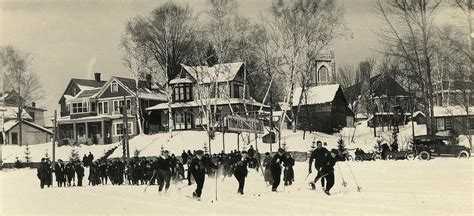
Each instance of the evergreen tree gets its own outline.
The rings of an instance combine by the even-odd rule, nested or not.
[[[79,162],[80,160],[80,158],[78,150],[75,148],[74,147],[71,151],[71,152],[69,160],[71,162]]]
[[[337,144],[337,146],[339,151],[341,154],[345,152],[346,150],[345,142],[344,141],[342,137],[342,136],[338,139]]]

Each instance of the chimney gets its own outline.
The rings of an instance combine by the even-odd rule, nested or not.
[[[146,77],[146,82],[147,88],[151,89],[152,83],[152,75],[151,74],[147,74]]]
[[[36,108],[36,102],[32,102],[31,106],[34,108]]]
[[[97,82],[101,82],[101,73],[97,73],[93,74],[95,75],[95,81]]]

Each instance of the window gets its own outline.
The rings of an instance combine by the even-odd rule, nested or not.
[[[324,66],[323,66],[319,69],[318,74],[319,74],[318,79],[319,82],[328,82],[328,69]]]
[[[12,132],[12,139],[11,137],[12,144],[18,144],[18,133],[16,132]]]
[[[108,102],[102,102],[103,104],[103,112],[104,114],[108,114],[109,113],[109,109]]]
[[[115,100],[114,102],[113,100],[114,106],[114,112],[120,112],[121,109],[124,105],[124,100]],[[132,107],[132,104],[130,99],[126,99],[127,109],[127,111],[129,114]]]
[[[468,120],[468,123],[469,129],[474,130],[474,117],[470,117]]]
[[[114,108],[114,112],[120,112],[120,108],[121,104],[120,102],[122,102],[122,106],[123,105],[123,101],[120,101],[116,100],[117,101],[113,101]]]
[[[174,101],[191,101],[192,99],[192,88],[191,84],[176,84],[173,91],[173,97]]]
[[[115,136],[122,136],[123,134],[123,123],[117,123],[113,125],[115,126],[114,134],[115,132]],[[128,131],[129,135],[133,135],[133,124],[129,122],[128,125]]]
[[[98,104],[98,112],[99,114],[103,114],[103,104],[104,103],[100,102]]]
[[[445,130],[445,123],[444,118],[438,118],[436,119],[437,123],[436,121],[437,125],[437,129],[438,131],[442,131]]]
[[[114,82],[112,82],[111,87],[111,92],[113,93],[118,92],[119,87],[118,89],[118,83]]]
[[[91,102],[91,112],[96,112],[96,103],[95,102]]]
[[[88,107],[89,103],[87,102],[81,102],[77,103],[72,103],[72,113],[87,113],[88,111]]]
[[[451,120],[454,120],[450,117],[449,117],[444,120],[446,120],[445,123],[445,129],[448,130],[453,129],[453,121]]]
[[[67,104],[66,107],[67,111],[70,112],[70,104]]]

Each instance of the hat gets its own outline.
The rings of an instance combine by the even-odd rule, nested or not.
[[[270,155],[270,153],[268,152],[266,152],[265,155]]]
[[[165,150],[162,152],[168,154],[170,152],[167,150]]]
[[[283,148],[279,148],[278,151],[280,153],[284,153],[285,151]]]
[[[247,154],[247,150],[246,152],[245,150],[240,153],[242,154]]]
[[[204,153],[204,151],[202,150],[197,150],[195,154],[198,155],[203,155]]]
[[[336,154],[337,155],[339,153],[337,149],[331,149],[331,151],[329,152]]]

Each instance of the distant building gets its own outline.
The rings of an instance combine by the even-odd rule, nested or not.
[[[249,90],[248,85],[251,81],[246,74],[245,67],[243,62],[218,64],[211,67],[205,66],[191,66],[183,65],[180,73],[168,82],[173,90],[171,104],[163,103],[147,108],[154,120],[151,126],[153,131],[157,132],[162,131],[169,130],[168,111],[171,106],[172,130],[201,130],[209,124],[209,120],[201,107],[209,105],[218,107],[211,109],[211,113],[214,117],[213,125],[210,127],[221,127],[223,123],[221,120],[228,115],[237,114],[241,114],[245,115],[244,112],[257,112],[262,107],[268,107],[257,102],[249,96]],[[246,89],[245,95],[244,88]]]
[[[468,107],[469,115],[466,111],[466,107],[460,106],[434,106],[434,115],[436,126],[437,133],[442,134],[450,133],[454,133],[458,135],[465,135],[469,132],[474,135],[474,106]]]
[[[304,91],[302,88],[296,88],[293,100],[293,112],[296,113],[300,104],[298,115],[296,119],[296,125],[297,129],[310,131],[318,131],[328,133],[333,133],[345,127],[352,127],[353,125],[354,114],[350,109],[342,89],[339,84],[330,84],[332,85],[313,86]]]
[[[387,74],[379,74],[370,78],[370,84],[361,82],[344,89],[344,93],[346,96],[351,108],[358,117],[363,116],[368,116],[368,125],[373,128],[375,124],[379,127],[382,126],[390,126],[396,123],[400,124],[404,124],[410,115],[412,106],[410,95],[394,78]],[[372,89],[372,97],[370,97],[370,86]],[[413,111],[417,111],[416,107]],[[363,118],[357,118],[362,120]]]
[[[21,110],[22,130],[22,145],[31,145],[49,142],[52,137],[52,131],[45,128],[44,113],[47,110],[36,107],[36,103],[34,101],[30,106],[26,106]],[[0,143],[5,144],[18,145],[20,138],[20,129],[18,118],[19,109],[16,104],[19,96],[15,91],[9,91],[4,94],[0,93],[1,97],[0,102],[0,115],[2,115],[3,120],[3,124],[0,125],[0,129],[2,132],[0,135]]]
[[[107,81],[102,81],[99,73],[95,73],[95,80],[71,79],[59,101],[60,109],[60,116],[58,119],[58,131],[60,141],[64,144],[71,143],[94,144],[107,144],[120,141],[123,137],[124,129],[123,124],[124,116],[121,110],[125,105],[127,110],[128,128],[129,135],[133,136],[139,133],[137,115],[137,103],[139,103],[143,120],[144,131],[146,134],[149,130],[149,122],[150,118],[145,111],[146,108],[157,104],[166,101],[166,97],[152,81],[149,75],[145,81],[139,81],[138,88],[135,80],[121,77],[113,77]],[[139,101],[135,101],[137,93]]]
[[[471,91],[474,91],[474,83],[470,80],[455,80],[449,79],[447,80],[439,81],[434,84],[434,98],[436,106],[454,106],[463,105],[474,106],[474,93]],[[466,98],[464,99],[465,94]]]

